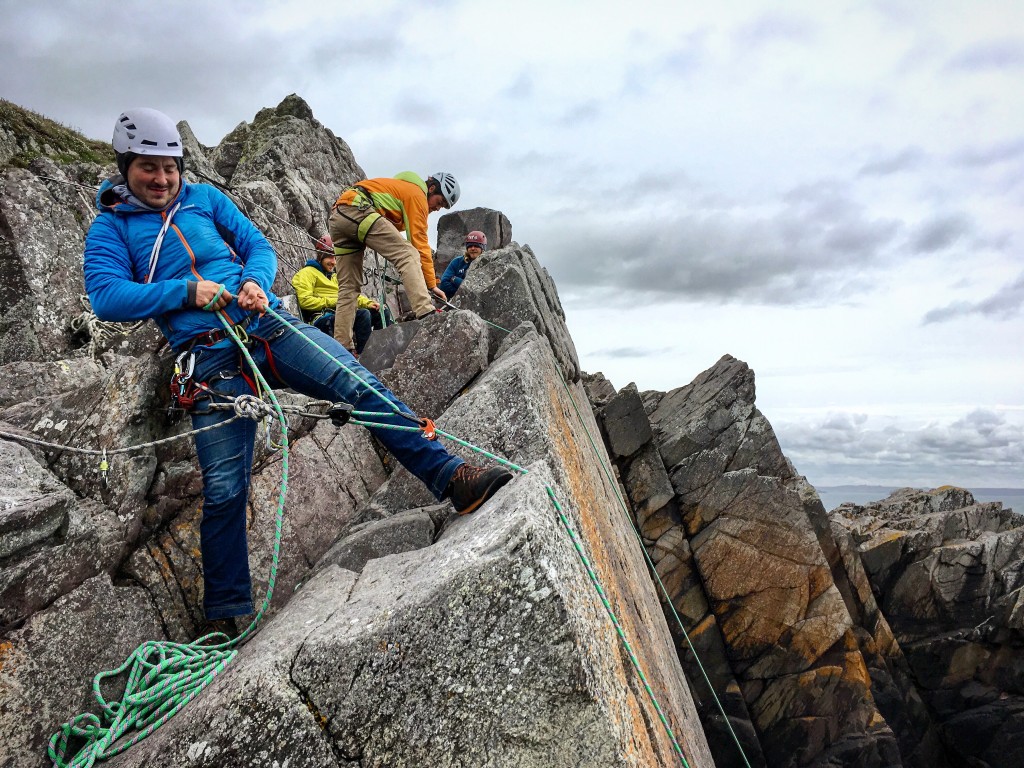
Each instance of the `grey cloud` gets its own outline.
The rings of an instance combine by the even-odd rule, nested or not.
[[[1014,160],[1024,155],[1024,137],[1012,140],[1000,142],[981,148],[973,147],[962,150],[953,156],[953,161],[959,165],[970,167],[982,167]]]
[[[885,176],[919,168],[925,160],[926,156],[922,149],[916,146],[906,148],[895,154],[877,158],[864,164],[858,172],[858,176]]]
[[[604,109],[600,101],[592,99],[569,108],[558,121],[561,124],[567,126],[574,126],[594,120],[600,117],[604,111]]]
[[[951,58],[946,66],[950,69],[961,70],[1013,69],[1024,68],[1024,38],[1007,38],[999,40],[991,40],[976,44],[966,48]]]
[[[391,60],[401,41],[393,18],[377,17],[369,27],[341,29],[325,35],[323,20],[311,15],[308,32],[276,28],[261,10],[239,0],[226,0],[213,4],[190,3],[187,9],[154,6],[134,11],[117,4],[79,2],[24,4],[5,10],[0,33],[0,68],[17,73],[4,97],[44,114],[70,120],[88,136],[108,139],[115,116],[127,106],[145,105],[158,107],[175,118],[188,120],[204,144],[215,144],[242,118],[251,119],[258,107],[277,104],[287,94],[303,90],[308,83],[294,72],[313,74],[345,63],[349,71],[363,67],[373,52],[372,66]],[[308,45],[295,45],[295,38],[308,40]],[[230,115],[230,123],[219,116]]]
[[[950,214],[932,218],[923,224],[911,237],[910,247],[917,253],[932,253],[949,247],[971,232],[972,228],[972,222],[968,217],[962,214]]]
[[[652,227],[639,199],[637,212],[591,212],[582,207],[550,217],[543,233],[545,261],[561,288],[614,291],[618,301],[635,298],[637,293],[667,297],[686,297],[725,302],[747,300],[765,304],[818,303],[841,298],[861,270],[873,267],[895,240],[902,226],[894,220],[870,218],[862,209],[845,200],[817,201],[822,204],[791,205],[773,216],[759,217],[731,210],[677,214]],[[559,224],[568,217],[575,219],[580,226],[570,234]]]
[[[623,199],[630,199],[634,196],[676,194],[686,190],[696,190],[696,183],[683,172],[661,172],[659,173],[641,173],[633,179],[628,179],[618,186],[618,191]]]
[[[989,410],[979,409],[963,417],[944,423],[933,423],[917,428],[905,428],[892,425],[883,428],[871,427],[866,416],[854,414],[833,414],[815,423],[772,423],[782,448],[800,472],[808,477],[812,484],[831,485],[846,483],[880,482],[898,486],[936,486],[944,484],[1020,486],[1020,470],[1024,463],[1024,425],[1010,423],[1005,416]]]
[[[796,15],[780,13],[764,13],[753,20],[737,28],[735,35],[736,40],[744,50],[752,46],[759,46],[774,42],[810,42],[814,36],[814,28],[808,19]]]
[[[976,315],[997,320],[1006,320],[1021,315],[1024,308],[1024,272],[1015,281],[1005,286],[991,296],[979,302],[956,301],[944,307],[929,311],[923,318],[923,324],[939,323],[962,317]]]
[[[459,179],[464,197],[467,201],[474,197],[472,185],[466,183],[468,169],[479,174],[494,166],[493,144],[488,136],[477,136],[470,140],[452,140],[438,143],[429,131],[411,130],[407,141],[400,143],[389,137],[371,137],[363,142],[359,150],[360,164],[369,174],[390,175],[401,170],[411,170],[424,174],[440,170],[450,171]]]
[[[630,96],[642,96],[653,90],[664,78],[675,79],[689,76],[699,71],[706,63],[710,54],[707,47],[708,31],[701,29],[682,35],[676,44],[667,51],[646,60],[626,63],[623,76],[622,94]],[[643,50],[644,45],[637,45],[634,49]]]
[[[508,156],[505,160],[506,165],[511,168],[551,168],[554,163],[561,159],[558,155],[548,152],[544,152],[536,150],[530,150],[521,154],[512,155]]]
[[[443,124],[441,111],[432,103],[414,96],[409,95],[399,100],[394,107],[395,114],[399,121],[409,123],[420,128],[434,127]]]
[[[669,347],[665,347],[654,349],[649,349],[637,347],[619,347],[592,351],[588,356],[598,358],[637,359],[641,358],[658,357],[673,353],[673,348]]]
[[[517,100],[524,100],[530,97],[534,94],[535,88],[534,78],[532,74],[524,70],[518,74],[516,78],[506,87],[500,91],[500,96],[506,98]]]

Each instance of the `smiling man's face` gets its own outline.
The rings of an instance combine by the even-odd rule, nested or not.
[[[161,209],[166,207],[176,196],[180,188],[180,172],[175,158],[166,156],[144,156],[137,157],[129,166],[127,182],[130,190],[143,202],[152,208]]]

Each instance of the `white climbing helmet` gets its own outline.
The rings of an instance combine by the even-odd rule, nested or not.
[[[439,172],[431,174],[430,178],[437,182],[440,193],[444,198],[449,209],[456,204],[460,196],[460,187],[456,179],[452,174],[445,172]]]
[[[157,110],[149,108],[133,108],[125,111],[120,115],[115,124],[112,142],[115,152],[119,154],[130,153],[137,155],[151,155],[177,157],[183,157],[183,150],[181,138],[174,122],[165,114]]]

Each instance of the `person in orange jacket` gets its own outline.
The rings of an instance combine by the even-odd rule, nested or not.
[[[433,257],[428,241],[427,218],[430,213],[450,208],[460,197],[459,183],[451,173],[439,172],[424,179],[411,172],[402,172],[391,178],[379,178],[363,180],[343,190],[334,205],[328,224],[336,258],[339,290],[334,330],[336,339],[350,351],[355,350],[352,329],[362,277],[364,248],[371,248],[397,267],[415,317],[424,317],[436,310],[430,294],[446,300],[433,269]]]

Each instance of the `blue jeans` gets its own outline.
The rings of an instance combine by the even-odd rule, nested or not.
[[[203,516],[200,529],[204,579],[204,611],[209,620],[253,613],[246,532],[246,511],[257,422],[242,418],[225,426],[195,436],[196,450],[204,481]],[[368,371],[358,364],[340,342],[280,309],[291,329],[270,315],[261,318],[248,349],[260,371],[273,387],[286,386],[314,398],[352,404],[359,411],[371,411],[382,415],[371,420],[411,427],[414,423],[396,414],[371,387],[406,413],[413,413]],[[427,486],[437,499],[441,500],[456,469],[464,460],[450,454],[439,442],[425,440],[419,432],[369,428],[373,435],[393,454],[400,463]],[[244,375],[253,378],[233,341],[229,346],[197,347],[194,378],[227,395],[254,394]],[[201,401],[191,417],[194,429],[230,420],[233,411],[204,411]],[[329,358],[299,337],[300,332],[329,353]],[[337,365],[338,360],[364,381],[365,385]]]
[[[353,336],[355,344],[356,354],[361,354],[365,346],[369,339],[373,329],[373,320],[370,310],[366,309],[357,309],[353,329]]]

